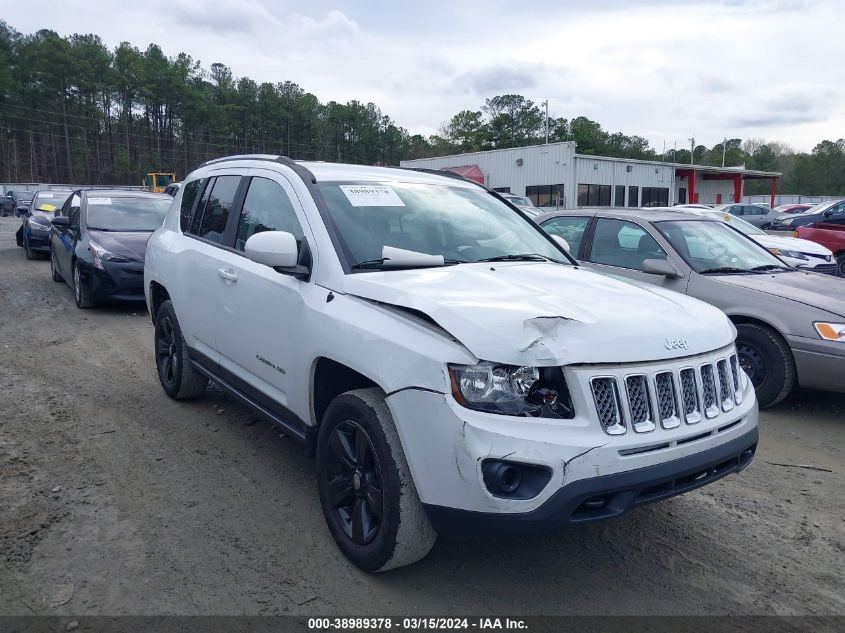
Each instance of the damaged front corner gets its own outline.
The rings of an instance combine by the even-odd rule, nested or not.
[[[562,479],[561,486],[566,485],[568,470],[568,466],[575,460],[583,457],[594,450],[602,448],[610,442],[604,442],[606,443],[591,447],[562,462]],[[598,468],[595,476],[599,476]]]

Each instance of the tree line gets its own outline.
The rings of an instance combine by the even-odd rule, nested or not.
[[[627,158],[690,163],[690,149],[657,152],[644,137],[603,130],[602,125],[583,116],[567,118],[553,116],[547,121],[539,105],[521,95],[509,94],[488,98],[479,109],[458,111],[433,135],[410,134],[372,103],[322,101],[291,81],[258,83],[247,77],[236,77],[226,65],[214,62],[207,69],[185,52],[168,57],[156,43],[142,50],[125,42],[110,50],[96,34],[75,34],[64,37],[49,29],[23,35],[0,20],[0,180],[100,184],[138,184],[147,171],[176,172],[180,178],[205,160],[234,153],[284,154],[293,158],[372,164],[396,165],[403,159],[539,144],[548,141],[575,141],[578,153]],[[730,139],[711,147],[695,146],[692,156],[696,164],[745,167],[785,173],[780,189],[784,193],[845,195],[845,140],[822,141],[810,153],[796,152],[784,144],[753,139]],[[767,185],[749,181],[745,192],[754,193]]]

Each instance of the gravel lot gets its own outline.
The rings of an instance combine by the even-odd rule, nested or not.
[[[12,236],[20,221],[4,217],[0,221],[0,614],[369,614],[845,614],[845,396],[801,391],[761,416],[761,445],[749,469],[699,491],[645,508],[614,521],[550,535],[515,540],[462,543],[440,541],[427,559],[414,566],[374,577],[347,564],[333,544],[319,509],[313,464],[300,448],[212,385],[203,399],[176,404],[158,386],[152,354],[152,330],[143,305],[77,310],[68,286],[51,281],[48,261],[27,262]]]

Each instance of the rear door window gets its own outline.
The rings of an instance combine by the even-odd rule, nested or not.
[[[231,211],[241,180],[241,176],[218,176],[212,185],[206,188],[209,196],[203,195],[206,199],[201,219],[196,233],[198,237],[223,244],[230,211]]]

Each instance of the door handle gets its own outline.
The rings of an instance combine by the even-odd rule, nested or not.
[[[237,282],[238,278],[237,274],[233,271],[222,268],[217,270],[218,276],[228,282]]]

